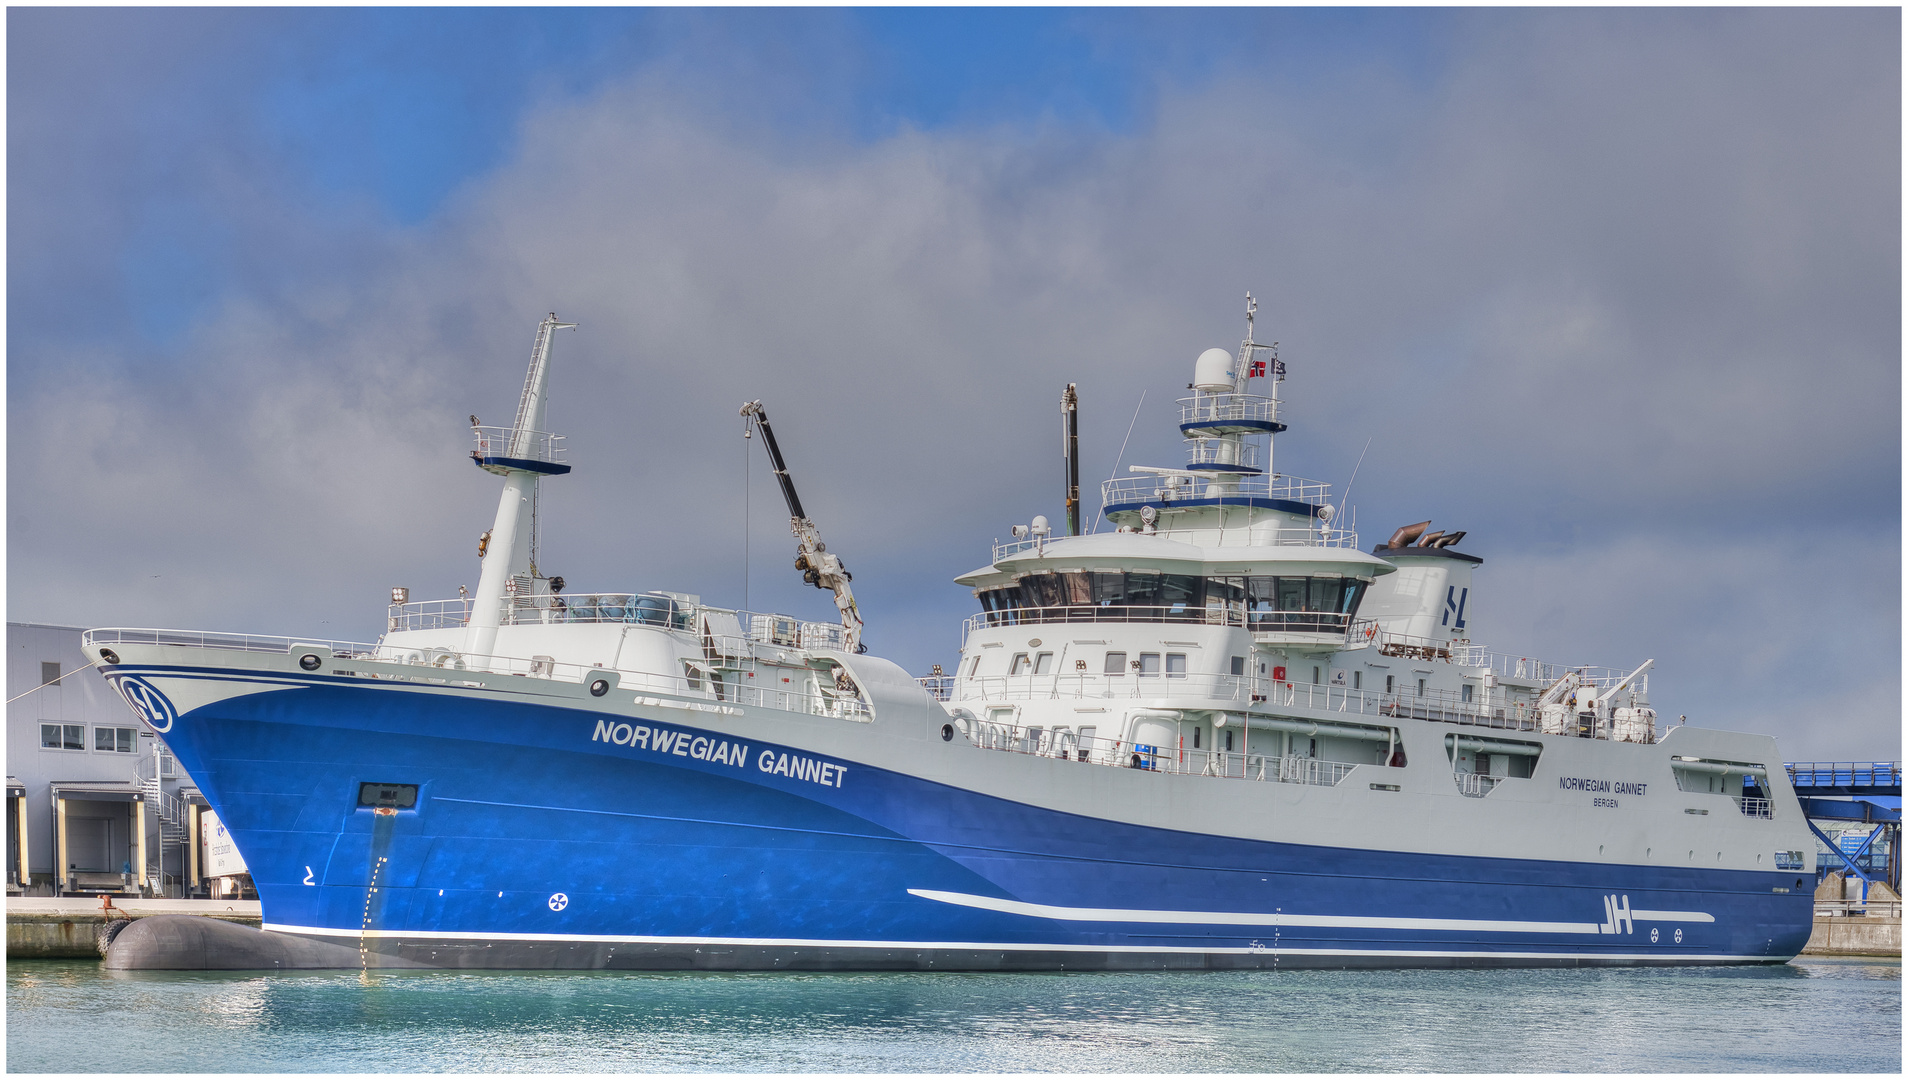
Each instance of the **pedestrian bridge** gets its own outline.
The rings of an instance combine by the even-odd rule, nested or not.
[[[1849,873],[1862,880],[1864,901],[1869,883],[1884,881],[1899,895],[1901,864],[1899,849],[1900,831],[1901,762],[1788,762],[1785,767],[1811,829]],[[1873,825],[1866,838],[1850,851],[1827,835],[1815,823],[1819,821]],[[1870,857],[1877,840],[1887,836],[1885,861],[1878,867],[1878,857]],[[1872,800],[1880,798],[1896,800],[1892,806]]]

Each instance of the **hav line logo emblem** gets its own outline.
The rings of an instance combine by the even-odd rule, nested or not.
[[[1634,922],[1629,900],[1626,894],[1620,897],[1614,895],[1604,895],[1603,902],[1606,920],[1598,926],[1601,934],[1634,933]]]
[[[177,717],[176,709],[166,696],[149,682],[137,676],[121,675],[116,680],[118,690],[134,712],[156,732],[163,734],[169,731]]]

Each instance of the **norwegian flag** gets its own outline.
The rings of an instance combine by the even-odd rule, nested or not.
[[[1263,377],[1267,375],[1267,363],[1264,361],[1252,361],[1249,366],[1248,377],[1253,378]]]

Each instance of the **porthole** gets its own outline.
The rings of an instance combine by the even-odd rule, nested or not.
[[[592,681],[589,685],[589,691],[592,696],[600,697],[605,695],[608,691],[609,687],[607,680],[600,678]]]
[[[951,742],[954,734],[954,727],[950,724],[943,724],[940,731],[941,737],[944,742]]]
[[[299,658],[299,664],[301,668],[307,671],[317,671],[323,662],[318,655],[306,653]]]

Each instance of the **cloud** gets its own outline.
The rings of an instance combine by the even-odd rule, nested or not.
[[[821,618],[829,607],[789,571],[785,515],[735,409],[766,401],[808,509],[855,571],[873,647],[916,670],[951,661],[971,599],[946,580],[983,562],[989,541],[1039,512],[1060,520],[1059,391],[1080,383],[1086,480],[1108,475],[1141,391],[1146,403],[1122,463],[1180,461],[1173,400],[1197,351],[1236,340],[1245,288],[1263,297],[1261,336],[1283,342],[1292,431],[1278,442],[1279,469],[1342,484],[1369,436],[1357,492],[1368,542],[1423,516],[1472,533],[1492,644],[1565,662],[1662,661],[1655,685],[1699,703],[1674,710],[1782,735],[1797,756],[1884,740],[1899,691],[1899,181],[1899,68],[1895,12],[1479,13],[1452,19],[1435,75],[1354,63],[1296,85],[1232,66],[1195,82],[1163,79],[1144,117],[1117,131],[1040,119],[798,139],[742,102],[801,84],[675,62],[641,66],[585,95],[545,99],[522,118],[505,165],[460,187],[429,221],[400,231],[366,218],[330,234],[249,177],[277,175],[234,151],[226,221],[259,281],[227,289],[181,334],[183,362],[129,373],[114,343],[44,333],[9,402],[11,617],[374,636],[386,586],[439,596],[476,581],[475,538],[494,512],[495,480],[462,463],[465,415],[501,418],[513,407],[536,320],[551,309],[583,326],[557,343],[550,423],[570,435],[576,473],[547,483],[543,564],[580,588],[673,588],[743,602],[742,477],[751,472],[749,602]],[[1770,672],[1836,680],[1831,719],[1800,715],[1813,692],[1770,690]]]

